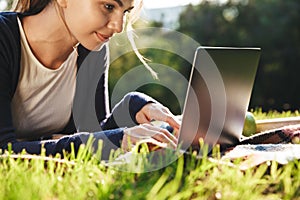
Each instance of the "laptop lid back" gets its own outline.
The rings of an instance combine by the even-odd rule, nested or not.
[[[199,139],[202,138],[206,144],[212,147],[216,144],[223,146],[228,146],[237,144],[241,138],[246,112],[248,108],[256,73],[260,55],[260,48],[243,48],[221,47],[200,47],[196,50],[183,112],[182,123],[180,130],[179,142],[182,150],[186,150],[191,147],[194,150],[199,150]]]

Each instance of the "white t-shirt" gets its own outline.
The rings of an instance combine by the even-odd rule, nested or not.
[[[71,115],[72,107],[76,84],[76,76],[77,68],[76,64],[77,58],[77,48],[72,52],[66,60],[59,68],[54,70],[45,67],[39,62],[32,52],[28,43],[20,20],[18,18],[21,40],[21,62],[19,80],[17,88],[11,103],[13,123],[16,130],[17,138],[20,139],[26,139],[35,138],[61,131],[67,124]]]

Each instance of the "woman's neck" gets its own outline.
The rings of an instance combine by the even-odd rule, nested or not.
[[[73,51],[73,47],[79,42],[72,36],[65,24],[62,17],[59,13],[58,7],[56,7],[55,3],[50,3],[44,10],[36,15],[28,16],[23,18],[22,22],[24,31],[26,35],[29,44],[33,53],[40,62],[46,67],[51,69],[55,69],[59,68],[64,61],[68,58],[69,54]]]

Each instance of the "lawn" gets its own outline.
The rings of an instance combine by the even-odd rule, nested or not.
[[[37,157],[29,159],[25,155],[21,158],[15,158],[11,155],[0,158],[0,199],[104,199],[195,199],[288,199],[300,199],[300,164],[298,160],[292,161],[285,165],[281,165],[275,162],[268,162],[252,168],[243,171],[238,168],[240,161],[236,160],[233,165],[227,165],[219,162],[215,162],[220,156],[216,150],[212,161],[211,157],[203,156],[203,159],[197,159],[193,156],[182,156],[177,160],[169,165],[158,170],[144,173],[131,173],[118,170],[114,167],[108,167],[94,157],[91,157],[86,149],[82,148],[76,158],[73,154],[67,156],[63,159]],[[269,113],[264,113],[260,111],[255,111],[254,114],[258,119],[262,119],[270,117],[284,117],[298,115],[298,112],[293,112],[279,113],[275,112]]]

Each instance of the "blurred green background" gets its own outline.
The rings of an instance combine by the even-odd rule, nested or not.
[[[275,110],[279,111],[292,110],[298,110],[300,106],[300,98],[299,94],[300,80],[300,0],[251,0],[247,1],[243,0],[233,0],[222,5],[213,3],[209,1],[203,1],[198,5],[190,5],[186,7],[180,15],[178,26],[176,30],[189,36],[194,39],[202,45],[209,46],[229,46],[252,47],[261,47],[262,53],[251,99],[249,109],[253,109],[260,108],[264,111]],[[152,49],[142,51],[142,54],[153,62],[171,66],[188,78],[190,68],[189,63],[180,57],[170,53]],[[124,73],[133,67],[141,64],[133,53],[123,57],[112,63],[110,74],[110,84],[111,90],[121,75],[120,72]],[[139,90],[151,95],[169,107],[178,115],[181,111],[178,103],[183,99],[175,99],[166,88],[161,88],[153,86],[139,88]],[[142,23],[142,26],[150,26],[163,27],[163,21],[152,21],[152,23]],[[184,85],[179,89],[184,89]]]
[[[251,99],[249,109],[262,108],[263,111],[275,110],[279,111],[292,110],[298,110],[300,106],[299,88],[300,82],[300,0],[231,0],[224,4],[217,4],[210,1],[203,1],[197,5],[190,5],[186,6],[181,13],[177,24],[176,31],[183,33],[194,39],[202,45],[209,46],[224,46],[261,47],[262,53]],[[167,80],[168,75],[163,72],[159,72],[160,80],[154,80],[152,84],[147,84],[137,88],[138,91],[145,92],[169,107],[176,114],[180,114],[186,88],[186,83],[171,79]],[[188,79],[190,71],[190,63],[174,53],[153,48],[139,50],[143,56],[152,61],[148,63],[158,72],[160,68],[153,64],[157,63],[171,67]],[[130,52],[120,57],[111,63],[109,84],[111,93],[115,90],[114,87],[125,73],[137,66],[141,66],[141,63],[134,53]],[[146,21],[142,20],[137,23],[136,27],[146,26],[153,27],[163,27],[164,23],[158,20],[145,23]],[[180,94],[179,100],[174,92],[166,87],[162,86],[161,81],[169,81],[171,85],[176,83],[176,87]],[[151,78],[150,73],[145,69],[143,76],[137,74],[129,81],[134,82],[140,79]],[[128,88],[126,84],[123,84],[117,89],[126,91]],[[155,42],[169,42],[167,40]],[[115,104],[114,98],[112,104]],[[151,35],[152,38],[156,36]]]
[[[278,110],[299,109],[300,103],[299,93],[300,79],[299,79],[300,65],[300,0],[251,0],[247,1],[233,1],[221,6],[211,5],[207,1],[197,6],[189,6],[182,14],[180,18],[180,26],[178,30],[189,35],[198,41],[203,45],[220,46],[257,46],[262,48],[262,53],[260,63],[252,97],[250,107],[261,107],[266,110],[274,109]]]

